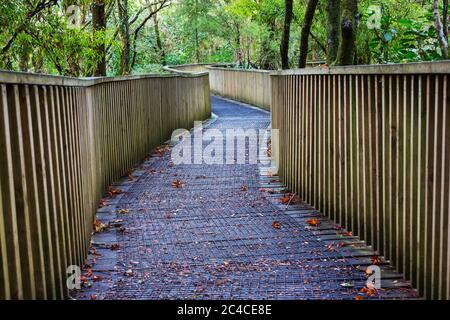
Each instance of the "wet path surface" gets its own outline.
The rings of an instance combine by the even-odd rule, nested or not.
[[[287,192],[276,176],[261,164],[192,164],[174,165],[171,161],[171,151],[162,147],[137,168],[130,177],[118,182],[111,190],[111,196],[105,199],[97,215],[97,233],[93,236],[90,256],[82,275],[83,290],[70,293],[77,299],[356,299],[401,299],[414,297],[415,293],[402,278],[358,239],[325,218],[312,208]],[[224,131],[231,128],[255,129],[270,127],[270,115],[257,109],[213,97],[213,111],[218,117],[207,127]],[[375,263],[382,268],[382,290],[360,290],[366,286],[366,267]],[[253,152],[248,146],[243,153]]]

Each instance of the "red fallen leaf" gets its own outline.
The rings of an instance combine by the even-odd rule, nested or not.
[[[176,180],[172,182],[172,187],[177,188],[182,188],[184,184],[183,183],[181,180]]]
[[[319,220],[315,218],[310,218],[312,219],[308,219],[307,222],[308,225],[317,227],[318,225],[319,227],[320,222]]]
[[[377,290],[374,288],[363,287],[363,288],[358,292],[363,293],[370,297],[374,296],[378,294]]]
[[[97,295],[93,294],[90,296],[91,301],[92,300],[97,300]]]
[[[80,282],[84,283],[88,282],[88,281],[87,277],[86,277],[82,275],[80,277]]]
[[[373,265],[377,265],[381,264],[381,260],[379,259],[378,255],[372,255],[371,257],[371,261]]]
[[[363,300],[364,298],[364,297],[360,295],[356,295],[358,296],[355,296],[355,300]]]
[[[93,278],[92,278],[94,282],[102,281],[103,279],[103,277],[101,276],[93,276]]]
[[[164,217],[167,219],[172,219],[173,218],[173,214],[171,212],[167,212]]]
[[[281,223],[277,221],[273,221],[272,226],[273,228],[277,229],[281,229]]]
[[[92,277],[93,273],[92,269],[88,269],[86,273],[85,274],[86,277]]]
[[[283,204],[289,204],[291,202],[292,198],[288,196],[285,196],[279,199],[279,201]]]
[[[91,247],[90,250],[90,254],[93,256],[101,256],[94,247]]]
[[[114,197],[118,195],[122,194],[122,190],[117,188],[109,187],[108,188],[108,193],[110,197]]]
[[[248,186],[246,185],[242,185],[240,189],[240,190],[244,192],[248,191]]]
[[[120,249],[120,245],[118,244],[111,244],[109,248],[113,251],[119,250]]]

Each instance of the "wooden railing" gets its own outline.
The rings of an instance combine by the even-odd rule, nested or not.
[[[228,98],[257,106],[270,111],[271,100],[270,77],[270,72],[262,70],[253,70],[237,69],[214,66],[211,66],[207,68],[210,74],[210,81],[211,91],[215,94]]]
[[[450,115],[449,84],[450,62],[427,63],[379,66],[345,67],[287,71],[272,73],[272,127],[279,130],[279,145],[274,145],[273,153],[278,163],[280,177],[307,202],[315,206],[322,212],[364,240],[394,265],[427,298],[450,299],[450,241],[449,232],[450,200]]]
[[[201,73],[210,71],[208,69],[209,66],[214,65],[210,63],[195,63],[193,64],[186,64],[180,65],[166,66],[163,68],[167,71],[177,73],[195,73],[199,72]]]
[[[195,120],[203,120],[211,116],[208,74],[128,77],[124,78],[106,78],[85,80],[15,73],[0,72],[0,299],[58,299],[66,297],[66,268],[71,265],[82,266],[88,251],[95,211],[105,190],[113,181],[122,176],[135,164],[139,162],[155,147],[170,138],[172,131],[178,128],[191,128]]]

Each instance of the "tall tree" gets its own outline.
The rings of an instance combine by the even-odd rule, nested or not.
[[[159,55],[161,59],[161,64],[166,65],[166,55],[165,50],[163,45],[159,28],[159,23],[157,14],[156,13],[153,17],[154,28],[156,40],[156,45],[158,52]]]
[[[358,18],[358,0],[343,0],[342,2],[341,29],[341,34],[339,47],[336,61],[335,65],[350,65],[354,63],[354,60],[356,48],[356,38]]]
[[[293,0],[285,0],[285,15],[283,32],[282,36],[280,49],[282,69],[289,69],[289,48],[290,34],[291,24],[293,16]]]
[[[339,46],[340,28],[339,24],[340,14],[340,0],[328,0],[326,5],[327,25],[327,63],[330,65],[334,63],[337,57]]]
[[[104,33],[106,29],[107,25],[107,20],[105,12],[105,0],[94,0],[91,6],[92,15],[92,19],[93,33],[94,38],[100,36],[103,40],[98,42],[97,47],[98,62],[95,68],[94,72],[94,76],[106,76],[106,50],[104,38]]]
[[[308,49],[308,42],[315,11],[319,0],[309,0],[306,10],[301,32],[300,45],[299,68],[305,68],[307,59]]]
[[[128,0],[118,0],[118,5],[119,27],[119,32],[121,40],[121,49],[120,72],[121,75],[126,75],[130,73],[130,41],[129,18],[129,13]]]
[[[448,58],[448,41],[444,27],[441,18],[439,10],[439,2],[438,0],[434,0],[433,3],[433,11],[435,28],[442,53],[443,60]],[[444,11],[445,13],[445,9],[444,7]]]

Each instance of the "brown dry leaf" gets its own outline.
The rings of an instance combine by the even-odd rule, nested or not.
[[[363,300],[364,298],[364,297],[360,295],[356,295],[358,296],[355,296],[355,300]]]
[[[177,188],[182,188],[184,185],[182,181],[180,180],[176,180],[172,182],[172,187]]]
[[[120,245],[118,244],[112,244],[111,246],[110,244],[110,249],[113,251],[119,250],[120,249]]]
[[[94,227],[93,225],[94,231],[95,233],[99,233],[105,231],[107,229],[107,225],[99,221],[100,220],[95,220],[94,223]]]
[[[96,294],[92,294],[90,297],[91,300],[97,300],[97,295]]]
[[[134,275],[133,271],[130,269],[128,269],[125,273],[126,276],[131,277]]]
[[[319,220],[315,218],[310,218],[312,219],[308,219],[307,222],[308,225],[316,227],[320,225],[320,221]]]
[[[248,191],[248,186],[246,185],[242,185],[240,189],[243,193],[244,192]]]
[[[127,214],[131,211],[128,209],[121,209],[117,212],[120,214]]]
[[[128,172],[127,176],[129,181],[134,181],[136,179],[132,174],[131,172]]]
[[[103,277],[101,276],[93,276],[93,278],[92,278],[94,282],[102,281],[103,279]]]
[[[122,190],[117,188],[112,187],[108,187],[108,193],[110,197],[114,197],[118,195],[122,194]]]
[[[288,196],[285,196],[279,199],[279,201],[283,204],[289,204],[291,202],[292,198]]]
[[[85,274],[86,277],[91,277],[93,275],[93,271],[91,268],[87,270]]]
[[[372,255],[371,257],[371,261],[373,265],[377,265],[381,264],[381,260],[379,259],[378,255]]]
[[[273,228],[277,229],[281,229],[281,223],[277,221],[273,221],[272,226]]]

